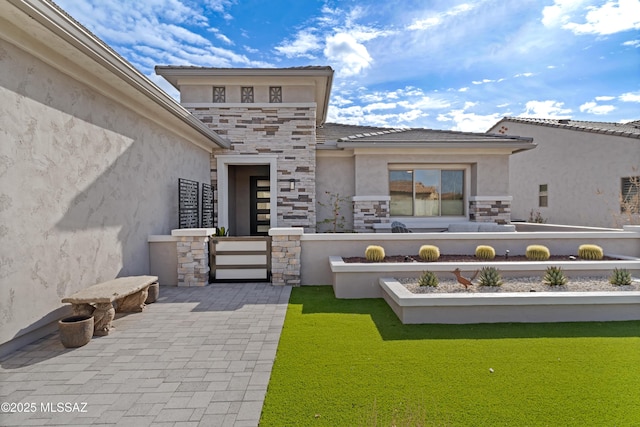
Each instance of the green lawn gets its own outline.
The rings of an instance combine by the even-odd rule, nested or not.
[[[640,426],[640,322],[452,325],[402,325],[383,299],[335,300],[331,286],[293,288],[261,419],[261,426],[533,426]]]

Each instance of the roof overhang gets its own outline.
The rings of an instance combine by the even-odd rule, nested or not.
[[[503,152],[511,154],[535,148],[536,145],[531,138],[521,138],[517,141],[490,141],[485,140],[460,142],[442,141],[380,141],[372,142],[338,141],[336,145],[340,149],[357,149],[370,150],[374,149],[383,151],[403,149],[403,150],[440,151],[475,152],[489,151],[494,152]]]
[[[177,89],[180,90],[182,85],[203,84],[223,84],[220,82],[237,83],[249,80],[255,84],[265,83],[263,84],[281,85],[290,84],[313,85],[317,107],[316,123],[320,126],[326,121],[328,107],[333,80],[334,70],[330,67],[304,67],[282,68],[220,68],[177,66],[155,66],[155,73],[163,77]]]
[[[51,2],[43,0],[8,0],[0,2],[0,37],[15,45],[62,72],[87,85],[106,97],[135,111],[165,128],[210,152],[216,149],[230,147],[230,143],[214,132],[192,115],[182,106],[103,42]]]

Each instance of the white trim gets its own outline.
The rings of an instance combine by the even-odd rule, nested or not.
[[[271,196],[270,201],[270,228],[277,228],[277,202],[278,192],[277,155],[216,155],[217,167],[218,207],[218,225],[228,227],[229,223],[229,190],[228,186],[229,180],[229,173],[228,169],[230,165],[269,165],[270,169],[270,192]]]
[[[469,201],[487,202],[498,201],[506,201],[510,202],[513,200],[513,196],[469,196]]]
[[[166,235],[149,235],[148,237],[148,241],[149,243],[153,243],[160,242],[158,243],[167,242],[176,242],[179,240],[176,236]]]
[[[390,196],[352,196],[352,201],[355,202],[361,202],[372,201],[374,202],[379,201],[390,201]]]
[[[203,237],[210,236],[216,233],[216,228],[186,228],[184,229],[175,229],[171,231],[171,235],[175,237]]]
[[[269,230],[269,235],[272,236],[282,236],[293,235],[302,236],[304,233],[304,229],[300,227],[288,227],[286,228],[282,227],[280,228],[273,228]]]
[[[182,105],[187,108],[280,108],[284,107],[295,108],[305,108],[316,107],[316,102],[292,103],[224,103],[202,102],[192,102],[190,103],[183,103]]]

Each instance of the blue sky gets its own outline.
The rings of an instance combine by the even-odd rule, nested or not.
[[[617,122],[640,119],[640,0],[477,0],[473,1],[429,0],[199,0],[56,0],[60,6],[175,98],[178,93],[152,70],[155,65],[190,65],[210,67],[285,67],[328,64],[336,70],[328,118],[329,122],[394,127],[418,127],[483,132],[504,116],[571,118],[577,120]]]

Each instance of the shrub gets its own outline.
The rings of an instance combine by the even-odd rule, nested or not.
[[[502,286],[502,280],[499,271],[494,267],[485,267],[480,271],[479,278],[479,286]]]
[[[424,271],[418,282],[419,286],[437,287],[439,283],[437,276],[433,272],[429,271]]]
[[[495,251],[493,247],[485,245],[481,245],[476,248],[475,252],[475,256],[480,259],[487,260],[491,260],[495,258]]]
[[[560,286],[565,285],[568,281],[560,267],[555,267],[551,266],[546,269],[545,274],[543,278],[543,282],[547,285],[552,286]]]
[[[527,246],[525,255],[528,260],[540,261],[544,261],[550,259],[550,252],[548,248],[542,245],[530,245]]]
[[[426,261],[436,261],[440,256],[439,248],[437,246],[429,245],[422,245],[419,250],[419,254],[420,258]]]
[[[587,260],[601,260],[604,256],[603,249],[599,246],[591,244],[585,244],[579,246],[578,250],[578,254],[579,258]]]
[[[621,269],[615,268],[612,274],[609,279],[609,281],[611,284],[616,286],[631,285],[632,281],[631,275],[629,271],[625,269]]]
[[[385,256],[385,252],[383,247],[374,245],[371,245],[366,248],[365,253],[365,257],[367,261],[378,262],[382,261],[383,260]]]

